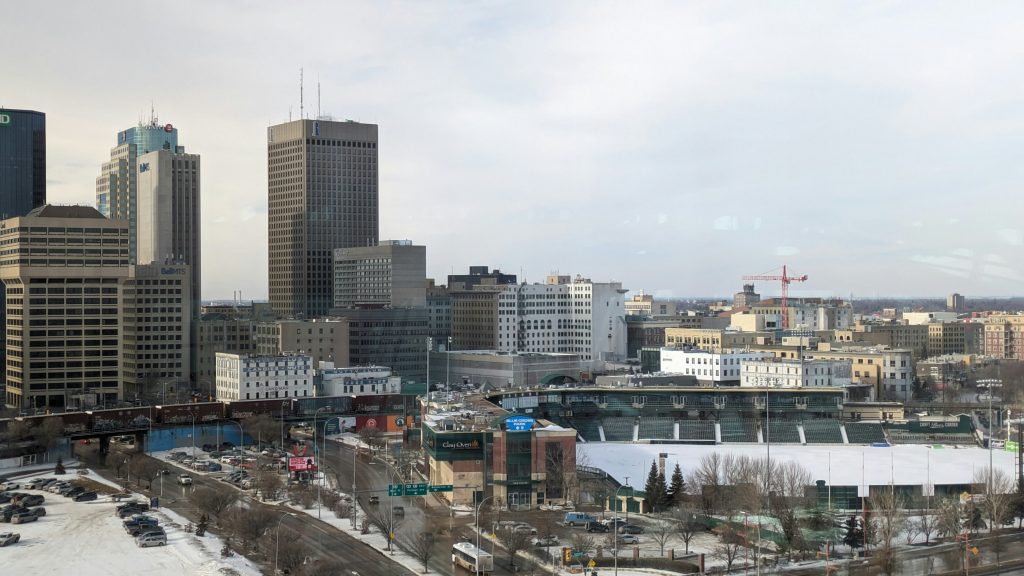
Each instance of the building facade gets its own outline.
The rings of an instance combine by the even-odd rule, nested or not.
[[[0,108],[0,193],[0,219],[26,215],[31,210],[46,203],[46,127],[45,114],[37,111],[8,109]]]
[[[154,115],[148,123],[139,125],[119,132],[117,136],[117,145],[111,149],[109,161],[102,163],[100,174],[96,180],[96,203],[98,211],[108,218],[126,220],[129,224],[129,235],[130,239],[129,256],[132,264],[139,263],[137,258],[138,238],[138,196],[139,156],[159,150],[166,150],[173,153],[184,153],[184,149],[178,146],[178,130],[170,124],[161,124]],[[175,260],[185,260],[184,255],[176,256]],[[163,260],[164,256],[149,261]]]
[[[495,388],[527,388],[574,382],[578,382],[580,375],[580,360],[578,355],[569,353],[516,353],[492,351],[457,351],[431,353],[431,382],[468,383]]]
[[[625,310],[627,315],[652,317],[667,316],[674,316],[678,314],[678,306],[676,302],[665,300],[655,300],[654,295],[642,294],[638,294],[625,301]]]
[[[371,247],[341,248],[334,250],[334,308],[371,307],[426,307],[426,246],[416,246],[407,240],[388,240]]]
[[[767,332],[743,332],[719,329],[691,328],[665,328],[666,347],[681,348],[693,347],[711,351],[716,351],[724,349],[734,349],[767,344],[774,341],[774,334]]]
[[[260,355],[305,354],[311,356],[314,366],[322,362],[329,362],[337,366],[349,366],[349,321],[344,318],[328,318],[307,320],[280,320],[273,322],[263,322],[256,325],[255,338],[255,352]]]
[[[348,320],[349,336],[349,364],[353,366],[383,366],[391,368],[394,374],[405,380],[425,381],[426,375],[429,321],[427,308],[334,309],[331,315]]]
[[[505,274],[496,268],[492,271],[486,266],[470,266],[467,274],[463,274],[457,275],[453,274],[448,276],[448,287],[452,290],[467,290],[479,285],[504,285],[517,283],[517,276],[513,274]]]
[[[219,352],[216,356],[216,386],[217,398],[221,400],[279,399],[310,397],[314,395],[312,362],[310,357],[305,355],[277,355],[271,356],[234,354]]]
[[[255,354],[255,341],[256,324],[251,318],[230,316],[222,314],[206,314],[201,319],[198,326],[198,343],[196,348],[198,352],[198,387],[201,392],[208,394],[215,392],[216,372],[216,354],[222,352],[243,355]]]
[[[100,403],[114,402],[122,396],[121,379],[122,305],[123,291],[129,275],[128,227],[126,222],[107,219],[91,207],[43,205],[23,216],[5,220],[0,227],[0,280],[4,283],[7,319],[5,404],[23,409],[59,409],[80,403],[83,395],[94,395]]]
[[[319,395],[328,396],[359,396],[394,395],[401,394],[401,378],[392,375],[390,368],[378,366],[336,367],[329,362],[319,364],[318,385]]]
[[[277,314],[288,317],[320,317],[328,314],[334,299],[333,251],[338,248],[376,246],[379,238],[378,127],[372,124],[303,119],[269,127],[267,132],[268,150],[268,192],[269,292],[271,305]]]
[[[165,401],[161,396],[168,384],[178,387],[191,388],[191,313],[192,309],[190,267],[186,264],[148,264],[131,266],[128,279],[123,291],[124,326],[123,330],[122,371],[125,399],[140,399],[150,403]]]
[[[807,387],[836,387],[846,388],[852,384],[851,371],[851,364],[849,360],[795,360],[762,359],[760,360],[747,360],[742,363],[740,383],[740,387],[771,387],[784,388]]]
[[[752,306],[760,302],[761,296],[754,291],[754,284],[744,284],[742,291],[734,294],[733,303],[733,308],[739,308]]]
[[[994,358],[1024,361],[1024,315],[1012,315],[1003,314],[990,316],[985,320],[983,336],[983,354]]]
[[[660,372],[693,376],[700,382],[708,384],[735,385],[739,384],[741,377],[741,367],[744,362],[765,360],[774,357],[771,353],[740,350],[726,350],[718,352],[713,352],[697,349],[686,349],[662,348],[660,362]]]

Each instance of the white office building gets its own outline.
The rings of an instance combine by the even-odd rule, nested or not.
[[[361,366],[336,368],[331,362],[320,362],[319,374],[323,396],[339,396],[344,395],[361,396],[401,394],[401,377],[393,376],[390,368],[379,366]]]
[[[216,392],[218,400],[243,400],[309,397],[314,396],[312,360],[309,355],[245,355],[217,352],[216,357]]]
[[[545,284],[515,284],[504,286],[498,298],[498,319],[497,350],[501,352],[532,353],[566,353],[579,355],[582,370],[602,370],[606,362],[620,362],[625,360],[627,331],[624,295],[626,291],[619,282],[596,283],[581,277],[549,276]]]
[[[852,384],[851,373],[851,362],[847,360],[794,360],[790,361],[778,360],[750,360],[742,363],[740,385],[744,387],[771,387],[786,388],[809,387],[848,387]]]
[[[753,352],[745,350],[727,350],[719,352],[715,352],[694,348],[685,349],[661,348],[661,373],[693,376],[700,382],[719,384],[739,384],[741,377],[741,369],[744,362],[759,360],[766,360],[772,358],[773,354],[769,352]]]

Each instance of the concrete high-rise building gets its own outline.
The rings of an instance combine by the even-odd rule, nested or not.
[[[334,308],[369,307],[422,307],[426,305],[426,247],[413,245],[409,240],[389,240],[372,247],[342,248],[334,250]]]
[[[176,153],[184,153],[184,149],[178,146],[178,131],[170,124],[161,125],[154,115],[148,124],[141,123],[137,126],[119,132],[117,136],[117,146],[111,149],[110,160],[102,164],[100,176],[96,178],[96,203],[98,211],[108,218],[124,220],[129,223],[129,256],[132,264],[141,263],[149,263],[137,259],[138,227],[138,210],[137,199],[139,168],[138,156],[160,150],[166,150]]]
[[[122,292],[129,275],[129,231],[127,222],[107,219],[92,207],[44,205],[31,211],[27,215],[4,220],[0,226],[0,244],[21,247],[0,258],[0,278],[6,289],[7,330],[6,339],[6,404],[24,409],[62,408],[80,403],[86,395],[104,403],[117,400],[121,395]]]
[[[187,265],[190,271],[188,323],[190,335],[188,340],[192,347],[189,353],[190,363],[188,376],[193,383],[198,378],[198,355],[196,350],[201,301],[201,271],[200,156],[186,153],[179,145],[175,150],[163,149],[138,154],[137,166],[136,218],[138,227],[136,233],[136,262],[140,264],[160,263],[175,266],[181,264]]]
[[[333,319],[292,320],[280,320],[273,322],[263,322],[256,325],[255,344],[256,354],[268,356],[284,354],[305,354],[311,357],[314,366],[318,366],[321,361],[330,362],[337,366],[349,366],[349,331],[347,318]]]
[[[457,275],[453,274],[448,276],[448,284],[449,290],[467,290],[479,285],[496,285],[517,284],[517,276],[513,274],[505,274],[497,269],[490,271],[487,266],[469,266],[469,274],[463,274]]]
[[[318,317],[326,315],[332,306],[334,297],[333,251],[338,248],[376,246],[379,238],[378,127],[373,124],[303,119],[269,127],[267,135],[268,147],[268,192],[269,296],[274,312],[284,316]]]
[[[25,215],[31,210],[44,204],[46,200],[46,145],[45,114],[38,111],[6,109],[0,108],[0,218],[8,218]]]
[[[736,308],[751,306],[760,302],[760,295],[754,291],[754,284],[744,284],[742,291],[734,294],[733,307]]]
[[[958,293],[953,293],[947,296],[947,300],[946,307],[948,311],[959,313],[964,311],[966,302],[964,296]]]
[[[193,322],[190,315],[193,310],[190,287],[190,270],[188,264],[151,264],[132,266],[123,294],[123,331],[122,370],[125,399],[164,402],[168,391],[187,390],[191,388],[190,382]]]
[[[201,393],[212,394],[216,380],[216,353],[221,352],[246,355],[254,353],[256,349],[255,341],[256,323],[252,318],[230,316],[222,314],[212,313],[203,316],[198,325],[198,386]]]

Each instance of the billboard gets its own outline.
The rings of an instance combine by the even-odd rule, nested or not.
[[[528,431],[532,429],[535,422],[534,418],[528,416],[518,415],[514,415],[505,419],[506,431]]]
[[[288,468],[290,472],[312,471],[316,471],[317,469],[314,459],[310,456],[295,456],[289,457],[288,464]]]

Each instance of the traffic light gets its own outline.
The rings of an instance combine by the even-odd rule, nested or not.
[[[572,549],[568,547],[562,547],[562,559],[564,564],[570,564],[572,561]]]

